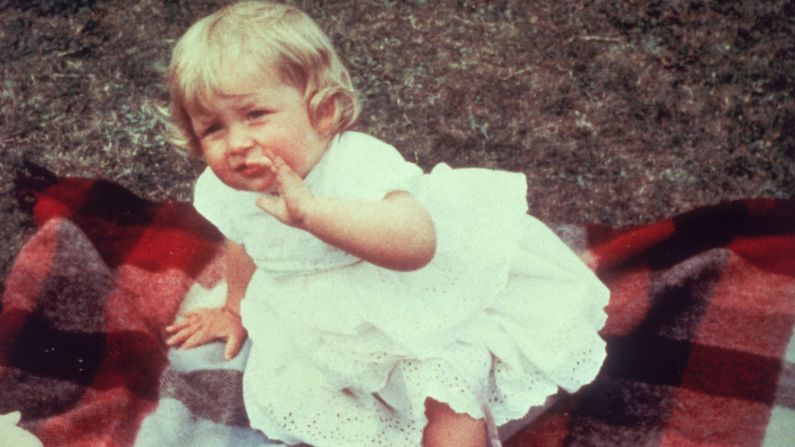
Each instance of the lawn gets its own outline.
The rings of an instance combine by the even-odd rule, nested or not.
[[[656,220],[702,205],[743,197],[794,197],[795,181],[795,1],[643,1],[569,0],[545,1],[397,1],[295,0],[327,30],[349,67],[365,106],[360,128],[394,144],[409,159],[427,169],[443,161],[455,166],[479,166],[522,171],[528,176],[530,211],[547,222],[598,223],[623,226]],[[0,239],[0,277],[4,278],[16,253],[33,230],[29,217],[17,207],[12,180],[25,159],[62,175],[104,178],[115,181],[152,200],[190,200],[193,180],[203,165],[173,149],[165,140],[163,108],[168,105],[163,75],[174,40],[196,19],[216,9],[224,1],[146,0],[137,2],[90,0],[0,0]]]

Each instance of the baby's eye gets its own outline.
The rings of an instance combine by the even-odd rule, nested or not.
[[[220,124],[214,124],[207,126],[203,131],[201,135],[203,136],[201,137],[206,137],[211,135],[221,130],[221,128]]]
[[[263,117],[269,113],[269,111],[262,109],[256,109],[252,110],[247,113],[247,117],[250,119],[257,119]]]

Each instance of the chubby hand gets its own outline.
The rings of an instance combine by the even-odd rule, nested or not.
[[[240,317],[223,306],[222,308],[201,308],[188,313],[166,328],[167,333],[172,334],[166,341],[167,345],[181,349],[190,349],[217,340],[226,340],[224,355],[227,360],[231,360],[239,353],[246,338],[246,332],[242,325]]]
[[[272,169],[275,175],[274,182],[278,195],[265,194],[257,200],[257,206],[286,224],[295,227],[302,228],[307,211],[315,197],[313,193],[300,176],[296,173],[279,157],[272,157],[273,163]]]

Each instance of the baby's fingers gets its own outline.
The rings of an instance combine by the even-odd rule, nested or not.
[[[194,327],[189,326],[180,330],[166,340],[166,344],[169,346],[182,346],[186,340],[196,333],[197,329]]]
[[[207,331],[206,328],[202,328],[195,332],[183,343],[181,345],[179,349],[184,350],[191,349],[201,345],[205,344],[214,339]]]
[[[264,194],[258,198],[255,204],[264,211],[272,215],[278,216],[283,208],[282,199],[280,196],[276,196],[268,194]]]
[[[241,349],[245,340],[245,335],[241,334],[234,334],[229,336],[226,342],[224,353],[225,360],[230,360],[237,356]]]
[[[181,318],[165,328],[166,332],[170,333],[174,333],[191,326],[192,322],[188,319],[184,318]]]
[[[273,165],[276,172],[277,186],[279,189],[279,193],[283,195],[287,192],[300,187],[304,186],[303,181],[299,175],[293,171],[291,167],[280,157],[276,157],[274,160]]]
[[[272,150],[266,147],[262,149],[262,152],[267,159],[271,162],[272,165],[276,158],[276,157]]]

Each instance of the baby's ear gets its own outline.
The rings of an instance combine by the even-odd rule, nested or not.
[[[323,98],[314,113],[314,126],[319,133],[323,135],[331,135],[334,131],[336,116],[336,99],[334,95],[330,95]]]

